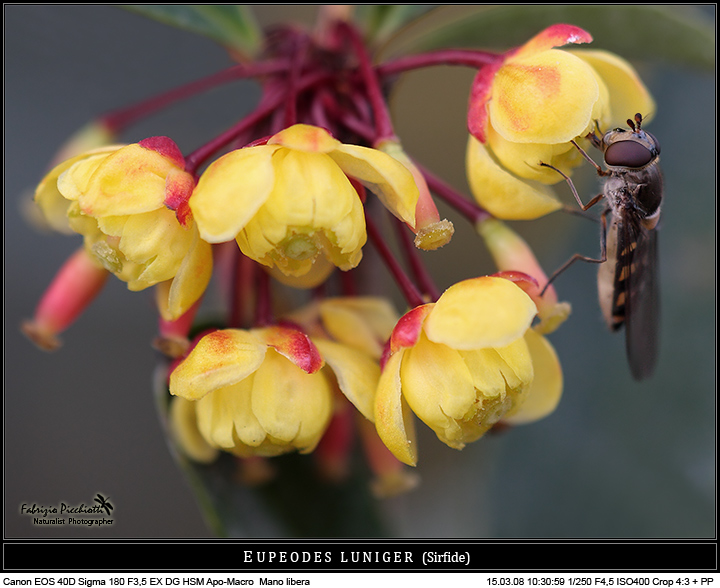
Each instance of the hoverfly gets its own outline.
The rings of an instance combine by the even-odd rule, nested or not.
[[[603,192],[583,204],[570,178],[552,166],[541,162],[564,176],[583,212],[605,198],[605,208],[601,216],[601,259],[594,259],[576,254],[550,278],[549,283],[577,259],[601,264],[598,273],[598,289],[600,306],[606,322],[611,330],[616,331],[624,325],[626,330],[626,352],[633,377],[639,381],[653,374],[658,351],[659,287],[657,264],[657,226],[659,221],[663,191],[663,182],[659,163],[660,145],[655,137],[641,128],[642,116],[636,113],[635,120],[627,120],[629,129],[614,129],[599,137],[593,132],[586,137],[604,154],[605,171],[576,143],[572,142],[587,161],[594,165],[599,176],[604,178]]]

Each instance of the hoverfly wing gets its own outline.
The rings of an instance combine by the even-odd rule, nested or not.
[[[657,264],[657,230],[645,228],[638,219],[626,216],[619,222],[617,235],[616,290],[615,301],[623,304],[627,356],[633,378],[641,380],[652,375],[655,367],[658,352],[659,330],[659,284]]]

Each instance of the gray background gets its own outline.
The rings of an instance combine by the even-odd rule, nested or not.
[[[5,6],[5,259],[4,534],[6,538],[99,537],[210,537],[189,489],[168,453],[150,394],[156,357],[149,345],[156,331],[151,294],[133,294],[113,279],[95,303],[64,336],[65,347],[53,355],[40,352],[18,333],[18,324],[29,315],[57,268],[79,244],[78,238],[37,233],[21,215],[22,195],[34,186],[60,143],[91,117],[219,70],[231,63],[214,43],[108,6]],[[715,161],[715,78],[711,75],[663,63],[641,70],[660,107],[650,129],[661,141],[667,191],[660,245],[663,294],[662,347],[656,378],[636,385],[628,374],[621,337],[605,332],[595,300],[595,267],[578,265],[557,281],[561,297],[573,303],[572,317],[552,338],[565,369],[565,394],[559,409],[545,421],[483,440],[460,452],[448,449],[423,431],[419,471],[424,483],[418,491],[382,504],[399,537],[712,537],[715,531]],[[464,191],[464,118],[471,71],[437,69],[407,76],[393,105],[398,129],[409,152]],[[257,94],[252,86],[238,83],[187,101],[133,127],[122,138],[130,142],[158,133],[172,136],[187,154],[248,112]],[[537,250],[547,269],[557,267],[575,250],[594,256],[599,244],[595,225],[559,213],[535,223],[515,225]],[[21,504],[89,503],[100,491],[115,504],[113,528],[35,528],[19,511]],[[458,236],[450,245],[429,257],[441,286],[492,270],[481,243],[451,211],[443,211],[456,220]],[[312,11],[305,8],[266,6],[257,9],[263,22]],[[591,173],[577,183],[588,197],[597,189]]]

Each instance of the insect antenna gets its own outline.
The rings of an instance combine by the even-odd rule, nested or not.
[[[633,132],[637,133],[641,131],[642,117],[641,113],[636,113],[634,119],[635,117],[635,123],[631,119],[627,119],[627,123]]]

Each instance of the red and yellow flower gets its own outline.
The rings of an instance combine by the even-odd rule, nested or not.
[[[479,438],[501,420],[528,422],[541,418],[554,410],[562,391],[562,375],[557,358],[549,343],[530,328],[537,311],[531,298],[514,282],[500,277],[482,277],[461,282],[447,289],[437,302],[417,307],[401,317],[391,336],[375,401],[375,423],[381,439],[399,460],[415,466],[417,454],[413,413],[432,429],[441,441],[458,450]]]
[[[503,61],[481,68],[472,86],[468,115],[469,140],[466,161],[468,179],[476,200],[495,217],[512,220],[525,220],[539,217],[559,209],[561,204],[548,186],[564,179],[555,170],[540,165],[541,161],[551,165],[568,175],[583,159],[571,140],[588,146],[585,136],[599,128],[604,129],[619,125],[637,111],[648,121],[655,112],[654,101],[630,64],[617,56],[604,51],[558,49],[564,45],[592,42],[590,34],[575,26],[561,24],[549,27],[519,48],[508,52]]]
[[[335,266],[346,271],[359,265],[366,237],[363,203],[352,181],[357,181],[377,195],[394,215],[413,226],[418,190],[411,173],[400,163],[385,153],[366,147],[343,144],[320,127],[298,124],[281,131],[262,144],[235,150],[213,162],[201,176],[190,203],[202,237],[208,242],[219,243],[235,239],[244,254],[265,266],[276,269],[275,276],[296,285],[309,287],[321,283]]]
[[[130,290],[136,291],[169,281],[167,304],[162,305],[166,318],[178,318],[200,298],[209,281],[212,270],[212,257],[210,245],[200,239],[187,203],[195,184],[193,176],[186,172],[183,157],[175,143],[166,137],[153,137],[134,144],[123,146],[110,146],[83,153],[60,164],[48,173],[36,190],[36,200],[54,226],[66,226],[83,236],[86,250],[105,268],[127,283]]]
[[[325,433],[333,413],[335,390],[339,389],[363,414],[372,416],[372,400],[380,369],[373,360],[364,354],[331,341],[311,338],[295,327],[273,326],[248,330],[228,329],[215,331],[203,336],[185,359],[174,369],[170,377],[170,392],[174,395],[196,403],[197,427],[204,440],[210,446],[242,457],[278,455],[292,451],[311,452]]]

